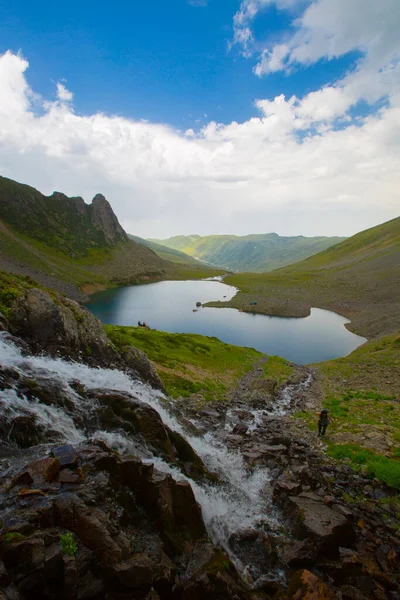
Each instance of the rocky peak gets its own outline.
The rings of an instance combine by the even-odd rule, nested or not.
[[[91,219],[95,228],[103,233],[106,243],[110,245],[114,245],[120,241],[127,241],[128,239],[127,234],[121,226],[110,204],[102,194],[96,194],[92,200],[91,209]]]

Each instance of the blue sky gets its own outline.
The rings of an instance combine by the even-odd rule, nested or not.
[[[232,16],[240,6],[240,2],[233,0],[209,0],[208,4],[192,4],[186,0],[157,0],[150,2],[127,2],[113,10],[111,6],[92,1],[60,3],[20,1],[4,3],[1,8],[5,16],[0,27],[0,52],[11,49],[15,52],[21,50],[35,68],[29,72],[28,80],[36,92],[48,97],[55,93],[53,83],[63,77],[76,96],[75,109],[82,114],[90,114],[98,111],[171,124],[179,128],[197,127],[210,120],[228,123],[234,120],[243,121],[259,113],[253,104],[255,98],[272,98],[282,93],[301,96],[337,79],[353,64],[354,55],[320,63],[290,74],[276,73],[267,78],[254,77],[251,60],[243,57],[238,47],[228,48],[233,34]],[[259,36],[277,37],[286,30],[291,18],[272,5],[263,11],[256,23]]]
[[[138,235],[163,236],[181,233],[248,233],[274,230],[288,234],[348,234],[396,215],[400,206],[395,169],[391,172],[394,149],[392,120],[397,116],[399,51],[396,32],[400,23],[400,4],[395,0],[314,0],[172,0],[168,2],[156,0],[108,5],[91,2],[0,2],[0,53],[3,57],[3,68],[0,72],[0,118],[2,97],[5,135],[0,140],[0,169],[3,174],[31,184],[48,193],[57,188],[67,193],[83,195],[88,202],[97,190],[106,193],[124,225]],[[363,156],[362,147],[381,123],[391,133],[374,142],[370,156]],[[353,214],[363,205],[364,213],[357,224],[352,220],[344,226],[337,214]],[[24,135],[15,131],[26,119]],[[213,221],[205,209],[213,210]],[[16,120],[12,129],[11,112]]]

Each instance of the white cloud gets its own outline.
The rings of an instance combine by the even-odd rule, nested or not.
[[[59,82],[56,84],[57,88],[57,95],[58,99],[62,102],[69,102],[73,100],[73,93],[68,90],[62,83]]]
[[[109,198],[124,227],[139,235],[160,237],[182,233],[239,233],[276,231],[282,234],[349,234],[398,215],[399,210],[400,102],[395,93],[390,96],[390,102],[375,115],[364,119],[357,127],[351,119],[342,130],[335,130],[334,120],[344,112],[352,93],[356,98],[365,83],[362,77],[342,87],[329,86],[300,98],[279,96],[273,100],[261,99],[255,102],[261,114],[242,123],[234,122],[225,125],[210,121],[198,134],[192,130],[181,132],[165,125],[133,120],[99,113],[83,116],[75,114],[71,100],[43,101],[39,114],[33,110],[38,101],[26,81],[27,60],[9,52],[0,57],[0,172],[4,175],[34,186],[47,194],[56,189],[71,195],[81,195],[88,201],[99,191]],[[382,88],[388,90],[393,76],[390,70],[381,74]]]

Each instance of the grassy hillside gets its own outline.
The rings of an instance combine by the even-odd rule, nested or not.
[[[240,378],[265,356],[261,353],[253,349],[226,344],[213,337],[206,337],[195,334],[173,334],[151,330],[144,330],[139,328],[104,325],[107,335],[118,348],[122,349],[126,346],[133,345],[143,350],[155,364],[158,373],[168,393],[174,398],[187,397],[193,394],[199,394],[199,402],[227,400],[227,394]],[[286,360],[276,356],[269,356],[264,365],[264,379],[271,378],[280,383],[288,379],[292,373],[293,367]]]
[[[323,405],[334,419],[329,426],[326,440],[329,454],[335,459],[344,460],[356,468],[366,468],[372,475],[400,490],[400,331],[395,334],[369,341],[346,357],[315,365],[321,388]],[[316,428],[316,415],[309,413],[300,413],[296,416],[305,419],[314,431]]]
[[[31,187],[0,177],[0,269],[19,275],[27,275],[49,288],[56,289],[76,299],[81,299],[84,293],[110,286],[170,279],[180,279],[208,277],[222,272],[215,269],[210,270],[198,264],[177,264],[161,258],[150,249],[129,239],[120,225],[109,204],[101,195],[96,196],[91,205],[86,205],[82,198],[70,198],[57,193],[47,197]]]
[[[265,234],[241,236],[227,235],[215,235],[203,237],[197,235],[173,237],[165,240],[152,240],[175,250],[181,251],[189,255],[222,267],[236,271],[267,272],[306,258],[344,240],[346,238],[334,237],[313,237],[309,238],[301,236],[291,237],[283,237],[273,233]]]
[[[218,306],[233,306],[243,310],[285,316],[307,316],[311,306],[333,310],[350,318],[352,322],[349,328],[364,336],[371,337],[391,333],[400,330],[400,217],[362,232],[327,250],[306,260],[267,274],[242,273],[226,277],[226,283],[239,287],[241,291],[232,301]],[[249,306],[251,301],[257,301],[257,306]]]

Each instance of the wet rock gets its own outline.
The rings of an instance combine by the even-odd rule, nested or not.
[[[119,583],[125,587],[132,589],[135,598],[143,598],[150,590],[152,586],[153,574],[153,567],[152,562],[145,554],[136,554],[129,560],[123,563],[119,563],[113,567],[113,572]]]
[[[273,492],[273,501],[279,505],[283,505],[288,497],[300,493],[302,487],[299,482],[290,480],[285,477],[281,477],[276,481]]]
[[[148,382],[152,387],[160,390],[164,390],[163,385],[154,367],[151,362],[143,351],[137,348],[130,346],[122,354],[122,358],[126,366],[135,373],[144,381]]]
[[[289,549],[282,558],[282,562],[290,567],[290,568],[295,569],[310,567],[315,563],[318,553],[318,548],[313,539],[307,537],[305,540],[292,542]]]
[[[172,596],[172,593],[176,578],[177,572],[177,567],[164,552],[162,552],[160,558],[154,566],[155,572],[154,570],[153,585],[154,589],[159,593],[162,598]]]
[[[321,580],[308,570],[303,570],[295,573],[292,577],[290,581],[288,593],[290,598],[294,600],[336,600],[336,597],[333,591]]]
[[[84,477],[83,473],[81,469],[77,469],[76,471],[72,471],[71,469],[66,468],[61,471],[59,475],[58,481],[61,483],[81,483],[84,481]]]
[[[202,547],[197,549],[195,562],[191,563],[187,573],[182,582],[182,600],[220,600],[225,599],[245,600],[248,598],[248,594],[233,565],[226,554],[209,544],[207,544]]]
[[[168,435],[167,430],[160,416],[155,409],[139,402],[133,397],[126,394],[118,393],[105,390],[98,391],[92,394],[101,405],[108,407],[112,412],[108,415],[103,415],[102,421],[106,428],[123,426],[124,421],[130,425],[129,431],[135,433],[141,433],[144,439],[156,450],[161,451],[165,458],[172,461],[175,459],[175,455],[172,443]]]
[[[245,435],[248,429],[248,425],[242,421],[238,421],[234,426],[233,430],[233,434],[241,435]]]
[[[207,417],[213,419],[220,419],[221,417],[220,413],[216,411],[211,409],[204,408],[199,411],[202,416]]]
[[[33,485],[42,485],[47,482],[51,482],[57,479],[60,469],[60,462],[58,458],[53,458],[49,457],[31,463],[27,465],[26,469],[32,479]]]
[[[54,508],[55,520],[57,525],[73,532],[89,549],[98,551],[101,562],[107,565],[117,563],[121,557],[121,550],[113,540],[108,532],[106,527],[93,512],[89,511],[83,502],[78,498],[72,494],[65,494],[54,501]]]
[[[202,460],[182,435],[166,427],[168,435],[173,445],[178,460],[181,464],[186,474],[194,479],[207,479],[212,482],[219,482],[218,476],[207,469]]]
[[[63,577],[64,570],[63,555],[62,547],[60,542],[55,542],[45,549],[45,553],[44,574],[47,585],[52,586],[59,584]]]
[[[155,471],[152,476],[146,483],[141,485],[139,498],[142,503],[146,505],[146,509],[156,521],[159,533],[170,553],[175,554],[182,554],[186,548],[207,535],[200,508],[196,501],[190,484],[186,481],[176,481],[169,475]]]
[[[163,453],[167,457],[174,461],[175,455],[171,441],[168,436],[166,429],[157,411],[149,406],[143,406],[135,410],[135,413],[139,430],[150,444]]]
[[[7,435],[5,435],[9,442],[12,442],[21,448],[27,448],[38,444],[44,441],[43,432],[37,423],[34,415],[28,415],[24,416],[22,415],[14,418],[11,422],[7,424]]]
[[[340,513],[333,510],[324,504],[320,497],[315,494],[306,492],[294,497],[289,497],[286,505],[293,525],[296,533],[303,539],[308,537],[312,537],[319,541],[321,548],[324,552],[333,552],[340,546],[352,543],[356,537],[351,522]]]
[[[79,463],[79,457],[73,446],[69,445],[64,445],[53,449],[52,454],[54,458],[58,459],[59,463],[61,469],[68,467],[72,469],[76,468]]]

